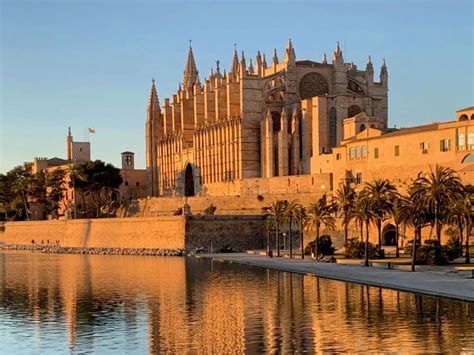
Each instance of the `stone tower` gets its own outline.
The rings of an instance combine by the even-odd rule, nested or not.
[[[134,170],[134,153],[129,151],[126,151],[121,153],[122,161],[122,170]]]

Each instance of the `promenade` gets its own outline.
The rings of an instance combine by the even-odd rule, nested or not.
[[[433,296],[449,298],[463,301],[474,302],[474,278],[471,278],[471,272],[462,271],[456,272],[452,266],[442,267],[428,267],[418,266],[415,273],[403,270],[392,270],[354,265],[316,262],[310,259],[303,259],[271,258],[254,254],[248,254],[242,253],[230,254],[202,254],[195,256],[215,260],[271,269],[288,272],[292,272],[348,282],[403,291],[412,292]]]

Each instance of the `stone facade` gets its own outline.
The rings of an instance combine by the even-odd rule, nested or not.
[[[359,70],[354,63],[345,63],[338,44],[330,64],[324,56],[321,62],[306,60],[298,61],[290,39],[281,63],[275,50],[271,64],[267,65],[265,55],[257,54],[254,67],[251,59],[248,64],[243,52],[239,59],[236,50],[229,73],[221,72],[219,64],[201,84],[195,63],[193,51],[190,47],[182,85],[171,99],[165,99],[162,108],[159,103],[156,87],[153,80],[148,106],[146,125],[147,187],[148,196],[205,195],[221,189],[214,184],[226,184],[253,179],[320,173],[320,168],[316,164],[318,156],[330,153],[344,138],[343,118],[354,116],[363,111],[371,117],[371,126],[381,129],[387,128],[387,95],[388,77],[386,65],[382,65],[379,82],[374,82],[374,70],[370,57],[365,70]]]

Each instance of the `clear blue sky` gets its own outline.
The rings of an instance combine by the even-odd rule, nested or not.
[[[337,41],[341,42],[346,62],[352,61],[363,69],[370,54],[373,58],[377,79],[382,58],[386,58],[389,74],[389,125],[406,126],[453,119],[455,110],[474,104],[474,26],[474,4],[473,0],[419,1],[310,1],[180,2],[99,0],[93,1],[55,0],[45,1],[1,0],[1,141],[0,172],[4,172],[25,161],[31,161],[34,156],[65,157],[65,136],[69,125],[76,140],[83,140],[85,126],[93,127],[97,133],[91,137],[93,158],[105,160],[120,166],[120,153],[125,150],[136,151],[136,166],[144,168],[145,137],[144,128],[147,101],[152,77],[156,78],[161,103],[174,92],[182,78],[188,47],[188,40],[192,38],[195,57],[201,79],[207,75],[216,58],[221,60],[221,67],[229,68],[234,43],[249,56],[260,50],[270,56],[275,46],[281,58],[288,39],[292,38],[298,59],[320,60],[324,51],[330,57]]]

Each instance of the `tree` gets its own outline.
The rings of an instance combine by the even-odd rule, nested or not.
[[[376,219],[376,213],[374,210],[375,206],[373,205],[373,201],[367,190],[363,190],[358,196],[358,202],[356,206],[357,210],[355,211],[356,215],[356,218],[360,221],[361,225],[365,224],[366,230],[365,245],[364,260],[364,264],[366,267],[369,266],[369,256],[368,252],[369,246],[369,227],[372,222]]]
[[[396,258],[399,258],[399,235],[400,225],[404,223],[405,219],[405,214],[403,210],[403,206],[401,197],[398,193],[393,195],[388,212],[395,225],[396,229],[395,241],[396,247]]]
[[[289,242],[289,248],[290,258],[292,258],[292,226],[296,219],[301,205],[294,200],[291,200],[293,201],[289,201],[286,205],[285,212],[285,222],[287,222],[289,226],[289,236],[288,234]]]
[[[271,233],[275,228],[275,221],[267,216],[267,217],[264,221],[263,227],[263,231],[266,237],[267,249],[267,255],[270,255],[271,251],[270,235]]]
[[[339,188],[336,193],[336,200],[338,203],[338,208],[342,215],[342,221],[344,228],[344,243],[347,243],[348,235],[348,227],[353,216],[354,204],[357,194],[350,184],[346,183]]]
[[[424,203],[429,212],[433,215],[433,222],[435,227],[437,240],[441,241],[441,231],[443,223],[447,219],[449,202],[452,198],[452,195],[460,190],[461,186],[460,179],[455,175],[455,171],[453,169],[439,165],[436,165],[434,170],[430,167],[430,172],[426,173],[419,173],[418,176],[413,185],[413,197],[420,201],[424,201]]]
[[[319,251],[319,246],[320,228],[324,226],[329,229],[334,230],[336,221],[333,215],[335,211],[336,207],[333,203],[329,203],[327,200],[326,195],[323,195],[319,200],[311,204],[308,209],[308,220],[311,227],[315,229],[316,233],[315,240],[315,252],[316,258],[318,261]]]
[[[31,176],[30,172],[23,167],[19,166],[10,171],[9,173],[12,179],[12,183],[11,187],[14,194],[21,199],[25,213],[25,219],[28,220],[30,219],[29,209],[28,202],[28,198],[30,184],[29,179],[30,181]]]
[[[83,213],[84,215],[86,211],[84,191],[87,184],[87,180],[86,182],[87,177],[84,171],[84,164],[79,164],[71,164],[67,167],[66,173],[69,177],[69,188],[72,188],[73,192],[74,214],[74,218],[77,218],[77,199],[76,201],[77,194],[77,190],[81,191]]]
[[[288,201],[284,200],[277,200],[277,201],[264,208],[266,215],[273,219],[275,223],[275,232],[276,240],[277,256],[280,257],[280,248],[279,231],[285,220],[285,212]]]
[[[377,228],[378,234],[378,245],[380,249],[382,243],[382,239],[381,235],[382,229],[382,222],[390,208],[391,201],[393,200],[393,196],[396,192],[396,188],[386,179],[375,178],[372,182],[366,184],[365,188],[364,188],[371,203],[373,208],[372,210],[375,223]]]
[[[300,239],[301,259],[304,259],[304,229],[308,222],[308,218],[307,211],[303,206],[298,204],[298,208],[297,212],[295,216],[295,222],[299,225]]]
[[[101,208],[110,206],[111,200],[111,191],[116,188],[117,188],[122,184],[123,180],[122,176],[120,174],[120,169],[116,168],[111,164],[106,164],[99,160],[94,161],[90,161],[83,163],[83,169],[85,177],[84,184],[84,188],[90,195],[96,211],[96,217],[99,217]],[[107,216],[109,211],[107,208],[106,214]]]
[[[430,213],[428,209],[428,203],[419,192],[421,187],[417,185],[420,183],[416,181],[409,186],[409,195],[402,198],[402,208],[404,212],[404,218],[405,222],[414,229],[414,235],[412,247],[412,254],[411,271],[415,272],[416,258],[417,242],[421,240],[421,235],[422,229],[430,223]]]
[[[6,174],[0,174],[0,202],[3,208],[5,222],[8,218],[9,213],[11,206],[11,205],[14,199],[14,196],[12,192],[12,181],[10,175]]]
[[[51,171],[46,174],[46,178],[47,196],[46,194],[47,208],[48,212],[57,216],[60,202],[63,198],[63,194],[65,189],[64,186],[65,172],[61,169],[58,169]]]

